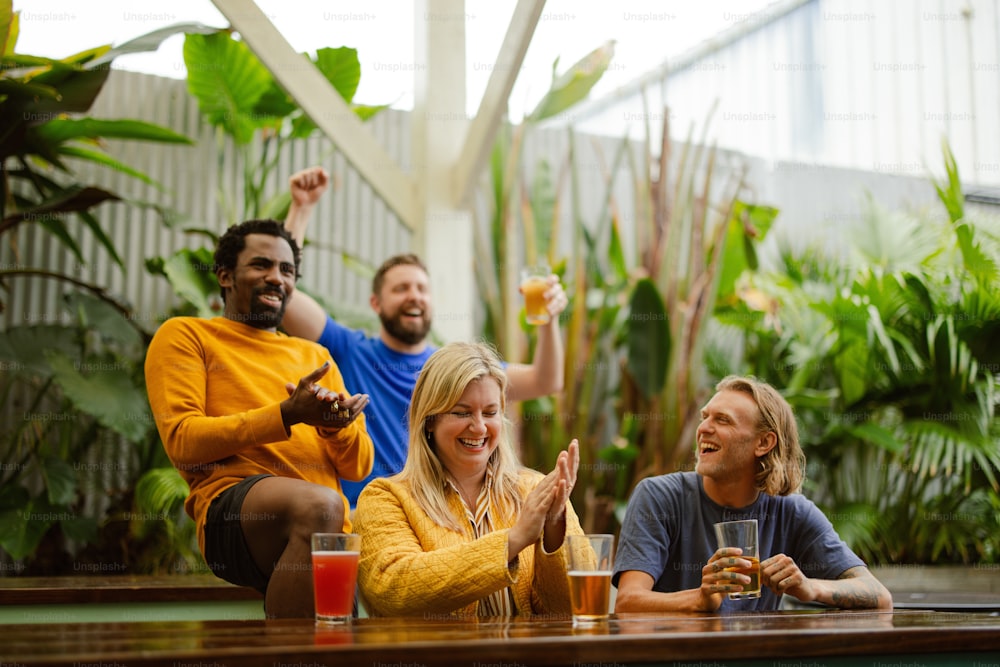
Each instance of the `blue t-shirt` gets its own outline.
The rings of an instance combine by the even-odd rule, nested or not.
[[[339,368],[347,388],[352,393],[365,393],[371,397],[365,412],[368,432],[373,441],[375,452],[372,472],[361,482],[341,481],[344,492],[353,508],[363,487],[374,478],[390,476],[401,471],[406,460],[408,449],[408,409],[418,374],[436,348],[429,345],[420,354],[406,354],[397,352],[386,346],[380,338],[367,336],[363,331],[348,329],[328,316],[325,328],[318,342],[328,349]]]
[[[638,484],[629,501],[620,534],[613,579],[616,587],[622,572],[634,570],[646,572],[655,580],[653,591],[672,592],[700,588],[703,568],[717,548],[713,524],[723,521],[758,519],[760,560],[782,553],[792,558],[806,577],[835,580],[847,570],[865,564],[839,537],[830,522],[814,504],[802,495],[772,496],[762,492],[754,503],[744,508],[728,508],[714,503],[704,491],[701,476],[694,472],[680,472],[644,479]],[[778,608],[780,597],[763,585],[761,598],[745,600],[730,600],[725,595],[720,610],[773,610]]]

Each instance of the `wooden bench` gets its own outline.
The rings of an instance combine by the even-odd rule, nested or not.
[[[263,620],[263,599],[260,593],[250,588],[234,586],[210,574],[142,576],[127,575],[50,577],[0,577],[0,624],[23,623],[117,622],[177,620]]]

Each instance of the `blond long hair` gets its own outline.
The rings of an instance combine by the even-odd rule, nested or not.
[[[775,432],[777,444],[766,454],[758,459],[760,467],[755,476],[755,489],[777,496],[800,492],[805,477],[806,461],[799,442],[797,424],[791,407],[780,393],[769,384],[753,377],[727,376],[716,385],[716,391],[738,391],[749,395],[758,407],[759,419],[757,426],[760,433]]]
[[[496,381],[500,389],[500,411],[503,416],[506,407],[507,376],[495,351],[483,343],[454,342],[446,345],[432,354],[419,374],[414,390],[409,411],[409,429],[408,456],[403,469],[394,479],[408,485],[417,503],[436,524],[460,532],[460,524],[449,508],[445,490],[447,472],[436,453],[428,432],[429,421],[455,407],[469,383],[482,379]],[[503,519],[512,520],[520,513],[522,501],[519,489],[519,478],[522,467],[510,439],[511,425],[507,418],[503,417],[496,448],[489,459],[494,481],[492,497]]]

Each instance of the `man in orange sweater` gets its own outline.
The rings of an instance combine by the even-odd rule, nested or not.
[[[163,322],[150,345],[145,366],[149,400],[165,450],[191,489],[185,508],[196,523],[200,548],[214,574],[235,584],[254,587],[265,594],[265,611],[269,617],[312,617],[313,609],[310,536],[315,532],[348,532],[351,527],[340,479],[361,480],[372,470],[373,448],[362,413],[369,396],[349,394],[328,352],[318,344],[276,332],[287,302],[293,295],[299,272],[299,248],[279,222],[255,220],[233,226],[220,238],[215,255],[215,269],[224,301],[223,317],[208,319],[177,317]]]

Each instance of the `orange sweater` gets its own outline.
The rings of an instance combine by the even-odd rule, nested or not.
[[[282,422],[279,403],[288,397],[285,382],[297,383],[301,377],[330,361],[329,352],[314,342],[265,331],[221,317],[210,320],[178,316],[161,324],[146,353],[145,372],[149,403],[167,454],[191,489],[185,508],[196,523],[200,548],[204,551],[204,524],[209,505],[221,492],[249,476],[263,473],[301,479],[341,490],[339,479],[361,480],[370,472],[373,462],[373,444],[367,433],[363,416],[326,439],[307,424],[295,424],[289,437]],[[331,368],[318,384],[348,394],[337,366],[331,361]],[[344,531],[350,531],[350,522],[345,518]],[[350,508],[343,497],[346,517]]]
[[[448,497],[451,510],[463,527],[462,533],[438,525],[420,508],[407,486],[390,478],[379,478],[369,483],[360,495],[355,515],[357,531],[362,537],[358,584],[370,616],[476,616],[478,600],[511,585],[518,614],[569,614],[571,610],[566,562],[567,542],[552,554],[545,553],[540,540],[519,554],[516,568],[508,568],[507,537],[510,527],[494,515],[495,531],[475,540],[461,500],[454,492]],[[523,470],[520,481],[522,498],[544,477],[539,472]],[[582,529],[570,503],[566,505],[566,534],[583,534]]]

